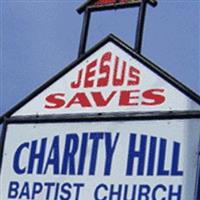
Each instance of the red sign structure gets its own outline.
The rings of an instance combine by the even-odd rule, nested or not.
[[[111,9],[124,8],[129,7],[140,6],[143,0],[88,0],[88,1],[78,8],[77,11],[80,13],[84,12],[87,8],[91,9],[92,10],[98,10]],[[150,5],[155,6],[157,5],[157,1],[155,0],[146,0]]]

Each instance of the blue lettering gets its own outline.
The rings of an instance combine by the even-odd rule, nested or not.
[[[65,198],[63,195],[60,195],[60,199],[63,200],[69,200],[71,196],[71,193],[69,189],[73,188],[72,187],[70,183],[64,183],[61,188],[62,193],[66,194]]]
[[[55,174],[59,174],[59,167],[60,169],[59,164],[60,163],[59,156],[59,136],[55,136],[53,140],[52,145],[50,149],[49,156],[48,154],[48,159],[46,163],[45,170],[44,168],[44,173],[45,175],[48,169],[49,165],[52,165],[53,169],[53,173]]]
[[[139,189],[138,200],[144,200],[143,196],[144,198],[145,196],[145,200],[149,200],[150,198],[149,199],[149,194],[151,189],[149,185],[140,185]]]
[[[172,197],[176,197],[176,200],[181,200],[182,198],[181,199],[182,190],[182,186],[180,185],[178,185],[178,191],[174,192],[173,189],[173,185],[170,185],[169,190],[169,195],[168,193],[169,197],[169,200],[173,200],[174,198]]]
[[[55,192],[54,199],[57,200],[59,195],[59,193],[60,183],[56,183],[55,190],[54,189]]]
[[[67,174],[68,169],[70,175],[75,175],[75,154],[77,153],[79,141],[78,135],[74,133],[75,134],[68,134],[66,137],[65,147],[64,152],[64,156],[62,166],[62,174]]]
[[[83,175],[85,164],[86,152],[88,141],[88,133],[83,133],[82,136],[82,141],[80,153],[79,165],[78,170],[78,175]]]
[[[13,167],[14,171],[18,174],[24,174],[26,170],[26,167],[22,168],[20,168],[20,164],[18,163],[20,163],[20,159],[22,151],[23,150],[25,149],[23,148],[28,149],[29,147],[29,143],[24,143],[20,145],[16,151],[14,156],[13,163]]]
[[[29,159],[29,161],[28,174],[32,174],[33,173],[34,163],[35,165],[35,160],[38,160],[37,171],[36,173],[38,174],[42,174],[42,171],[44,162],[45,152],[47,140],[47,138],[45,138],[41,140],[41,146],[40,146],[38,154],[36,151],[36,148],[38,144],[38,141],[36,140],[32,142],[30,154]]]
[[[85,186],[84,183],[73,183],[73,184],[68,182],[64,183],[48,182],[33,182],[24,181],[26,182],[21,182],[12,181],[9,185],[9,189],[7,194],[8,194],[6,199],[24,199],[28,200],[43,199],[48,200],[52,199],[57,200],[72,200],[70,199],[76,200],[80,200],[81,196],[81,189]]]
[[[172,170],[171,175],[176,176],[181,176],[183,175],[183,171],[180,171],[178,168],[179,164],[180,148],[180,144],[176,142],[174,142],[173,151],[172,167]]]
[[[103,184],[99,184],[96,188],[94,194],[94,196],[95,200],[106,200],[107,198],[105,195],[100,197],[100,196],[99,193],[100,195],[100,190],[103,189],[103,191],[108,191],[108,189],[107,185]]]
[[[118,187],[116,191],[114,191],[114,186],[116,185],[112,184],[110,190],[109,196],[109,200],[112,200],[114,195],[116,195],[116,199],[119,200],[121,199],[122,189],[122,184],[119,184]]]
[[[74,185],[72,185],[76,188],[75,195],[75,200],[79,200],[80,193],[81,187],[84,187],[84,184],[82,183],[74,183]]]
[[[19,199],[23,198],[30,199],[30,195],[29,186],[28,182],[25,182],[22,188],[21,192],[19,196]]]
[[[157,175],[160,176],[167,176],[169,175],[169,171],[164,169],[165,162],[166,158],[166,143],[167,143],[166,139],[161,139],[160,142],[159,154],[158,167]]]
[[[164,185],[160,184],[158,185],[153,189],[152,194],[152,200],[156,200],[159,198],[155,197],[158,195],[156,195],[158,191],[159,190],[163,190],[165,192],[167,189]],[[166,200],[166,198],[162,197],[164,198],[160,199],[161,200]]]
[[[128,154],[128,160],[126,174],[127,175],[129,176],[133,174],[134,159],[137,158],[138,158],[139,161],[138,162],[137,175],[144,175],[145,158],[146,146],[147,140],[147,136],[143,135],[141,135],[141,139],[139,152],[135,150],[136,142],[136,134],[131,134],[130,137],[129,149]]]
[[[137,185],[132,185],[132,191],[131,195],[132,193],[131,197],[128,197],[129,185],[126,184],[124,189],[124,193],[123,200],[132,200],[136,199],[136,193]]]
[[[110,175],[111,171],[111,168],[112,160],[115,149],[119,136],[119,133],[117,133],[115,138],[114,141],[113,146],[112,143],[112,136],[111,134],[113,133],[105,133],[105,140],[106,152],[105,156],[106,154],[105,166],[104,175]]]
[[[8,194],[8,198],[11,199],[16,199],[18,195],[18,193],[19,183],[15,181],[11,181],[9,185]]]
[[[156,150],[157,138],[155,137],[151,137],[150,142],[149,156],[148,163],[147,175],[150,176],[154,175],[155,162],[156,154]]]
[[[90,139],[93,140],[92,150],[90,163],[89,174],[89,175],[93,175],[95,174],[96,166],[97,155],[99,143],[100,140],[103,139],[103,132],[94,132],[90,134]]]
[[[56,183],[48,182],[43,184],[46,186],[47,189],[46,196],[46,198],[44,199],[49,200],[50,196],[51,189],[55,184]],[[33,199],[33,198],[32,197],[32,199]],[[55,198],[54,197],[54,199],[55,199]]]
[[[34,182],[33,184],[32,197],[31,199],[35,199],[35,195],[40,193],[41,192],[43,188],[42,183],[38,182]]]

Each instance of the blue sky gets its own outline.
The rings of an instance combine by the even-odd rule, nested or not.
[[[1,28],[0,41],[1,52],[0,67],[0,116],[18,102],[77,58],[82,22],[82,16],[76,12],[76,8],[80,6],[85,1],[81,0],[15,0],[1,0],[0,5],[1,18],[0,23]],[[196,0],[159,0],[157,8],[148,7],[146,18],[142,54],[150,60],[165,70],[194,91],[200,95],[200,1]],[[114,34],[131,46],[134,44],[135,30],[137,18],[137,8],[123,10],[92,13],[87,50],[110,33]]]

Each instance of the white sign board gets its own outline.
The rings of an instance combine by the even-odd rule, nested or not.
[[[147,60],[142,63],[138,58],[127,51],[128,47],[121,47],[117,41],[112,41],[108,39],[107,43],[97,48],[93,53],[88,55],[85,59],[78,63],[58,79],[16,111],[12,116],[35,115],[40,115],[86,113],[99,113],[122,112],[171,111],[199,110],[200,108],[198,104],[166,80],[152,70]]]
[[[33,124],[8,124],[4,150],[1,174],[1,200],[15,199],[50,200],[58,200],[62,199],[71,200],[139,200],[147,199],[156,200],[166,199],[175,200],[193,200],[196,180],[198,154],[200,137],[200,126],[199,119],[188,119],[184,120],[132,121],[94,122],[76,122]]]

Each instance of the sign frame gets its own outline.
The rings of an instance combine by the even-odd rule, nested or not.
[[[152,62],[136,52],[130,47],[125,43],[112,34],[111,34],[97,44],[91,49],[60,72],[29,95],[15,106],[8,111],[2,116],[0,118],[0,123],[3,122],[3,126],[2,133],[0,137],[0,174],[1,176],[2,157],[4,150],[4,145],[6,138],[6,133],[8,124],[12,124],[41,123],[75,122],[106,121],[119,121],[123,120],[126,121],[131,120],[135,121],[140,120],[160,120],[189,119],[200,119],[200,110],[190,111],[182,111],[142,112],[135,112],[101,113],[73,114],[47,115],[12,116],[13,112],[14,113],[31,100],[39,94],[46,89],[52,84],[71,70],[89,56],[95,52],[108,42],[113,42],[114,44],[134,58],[135,58],[153,72],[170,84],[179,91],[183,93],[184,95],[200,105],[200,97],[190,89],[174,78]],[[195,191],[197,199],[200,199],[200,191],[197,189],[200,188],[200,144],[199,144],[198,169],[196,180],[196,186]]]
[[[69,72],[80,63],[89,56],[95,52],[107,43],[112,42],[121,49],[137,60],[143,64],[153,72],[177,89],[195,102],[200,105],[200,96],[195,93],[190,89],[179,81],[163,70],[158,66],[143,56],[134,51],[134,49],[129,46],[118,38],[112,34],[110,34],[105,38],[98,43],[92,48],[87,52],[79,58],[70,64],[57,74],[50,79],[45,83],[38,88],[9,110],[0,117],[0,125],[4,120],[4,118],[8,118],[12,116],[13,112],[14,113],[26,104],[56,81],[67,73]]]
[[[123,113],[121,112],[117,114],[116,113],[102,114],[89,114],[85,115],[75,114],[64,115],[58,116],[60,115],[38,116],[39,117],[32,116],[18,117],[4,118],[4,120],[2,132],[0,139],[0,177],[1,175],[1,171],[3,159],[2,158],[4,150],[4,145],[6,138],[6,134],[7,128],[9,124],[41,124],[50,123],[81,122],[105,122],[112,121],[110,122],[123,121],[145,121],[152,120],[150,121],[157,120],[161,121],[164,120],[176,120],[183,119],[181,120],[194,119],[200,119],[200,111],[195,111],[197,112],[191,111],[182,111],[178,112],[152,112],[142,113],[140,112],[136,114],[134,113]],[[196,200],[200,199],[200,193],[199,189],[200,185],[200,144],[199,142],[198,153],[198,158],[196,162],[197,166],[196,177],[196,182],[194,190],[194,193]]]

